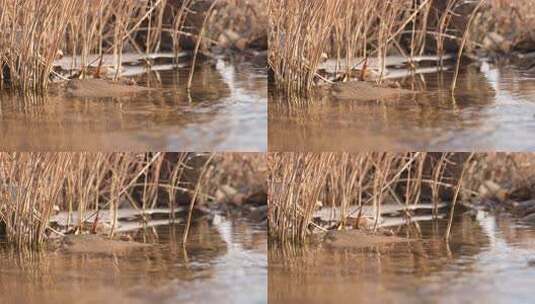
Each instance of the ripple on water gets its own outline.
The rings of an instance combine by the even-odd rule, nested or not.
[[[192,226],[186,251],[181,244],[183,225],[163,226],[132,233],[134,239],[155,245],[148,248],[141,248],[124,255],[71,253],[61,251],[53,252],[15,252],[7,248],[0,247],[0,293],[2,297],[1,303],[38,303],[51,304],[71,302],[76,295],[76,303],[266,303],[267,285],[267,250],[266,227],[253,225],[240,220],[224,220],[219,224],[212,224],[208,222],[200,222]]]
[[[0,93],[0,145],[6,150],[127,151],[200,151],[237,150],[245,145],[252,151],[265,151],[267,147],[266,135],[267,131],[267,75],[265,70],[255,68],[247,64],[234,65],[222,62],[216,66],[204,65],[197,67],[189,96],[186,89],[189,73],[187,68],[172,69],[149,72],[132,77],[141,85],[157,88],[157,90],[141,94],[116,98],[85,98],[50,94],[46,96],[23,96]]]
[[[398,79],[403,87],[426,92],[412,96],[405,96],[394,102],[371,101],[367,102],[336,101],[323,97],[298,98],[290,101],[273,93],[269,106],[269,119],[268,134],[271,151],[368,151],[372,150],[391,151],[452,151],[463,150],[490,151],[501,150],[508,151],[535,150],[535,142],[529,139],[535,131],[535,73],[523,72],[514,66],[496,67],[484,64],[484,68],[464,67],[460,73],[454,98],[451,97],[450,88],[453,76],[453,71],[426,74],[413,78]]]
[[[421,241],[400,243],[358,250],[323,250],[316,248],[306,248],[287,250],[272,248],[269,255],[269,293],[270,303],[344,303],[355,302],[378,303],[411,303],[415,301],[423,303],[462,303],[480,301],[491,303],[520,302],[531,302],[533,293],[532,287],[535,282],[535,267],[530,266],[529,260],[535,258],[535,228],[520,225],[512,219],[505,216],[482,215],[477,217],[466,214],[455,219],[449,244],[442,240],[447,223],[443,220],[436,222],[421,222],[420,227],[422,235]]]

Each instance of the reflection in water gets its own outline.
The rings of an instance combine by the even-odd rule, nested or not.
[[[515,67],[495,68],[483,63],[482,68],[467,67],[462,70],[458,82],[455,98],[451,97],[450,89],[453,71],[432,74],[418,75],[399,80],[403,87],[410,88],[423,92],[412,98],[404,96],[401,100],[360,102],[330,100],[324,97],[290,102],[273,94],[269,106],[269,123],[268,138],[271,151],[362,151],[379,150],[414,151],[429,150],[434,151],[477,150],[481,151],[500,150],[513,151],[535,149],[535,143],[532,139],[532,135],[535,130],[535,72],[521,72]]]
[[[474,216],[466,214],[458,217],[452,228],[452,238],[449,244],[443,241],[446,224],[444,220],[424,222],[410,234],[420,234],[422,240],[374,247],[362,250],[315,248],[276,248],[270,244],[269,261],[269,303],[466,303],[479,302],[484,303],[531,302],[535,280],[535,267],[530,266],[530,260],[535,260],[535,228],[518,226],[511,218],[481,214]]]
[[[4,150],[33,151],[39,150],[106,151],[220,151],[228,150],[261,151],[267,150],[267,77],[265,71],[245,64],[234,66],[221,61],[214,67],[207,65],[197,67],[190,96],[187,92],[186,87],[190,70],[186,69],[148,72],[134,78],[142,85],[159,88],[159,90],[128,97],[95,99],[70,97],[63,94],[45,96],[18,96],[0,93],[0,145]]]
[[[138,249],[126,255],[86,254],[70,254],[59,252],[15,252],[7,248],[0,248],[0,291],[2,303],[68,303],[73,301],[77,303],[265,303],[267,290],[267,244],[265,227],[254,225],[238,220],[229,221],[224,220],[213,225],[202,221],[191,228],[188,249],[183,249],[181,242],[183,226],[161,226],[132,234],[137,240],[154,243],[154,247]]]

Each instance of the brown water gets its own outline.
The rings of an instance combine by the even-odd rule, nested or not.
[[[197,68],[190,94],[186,90],[189,72],[188,68],[171,69],[145,73],[132,77],[141,85],[154,87],[160,90],[128,97],[115,98],[76,98],[63,95],[33,96],[15,96],[0,92],[0,146],[4,150],[31,151],[170,151],[265,151],[267,147],[267,76],[265,70],[246,64],[233,65],[220,60],[215,67],[206,64]],[[135,74],[139,67],[126,67],[126,72]]]
[[[478,303],[529,303],[533,301],[533,287],[535,283],[535,227],[526,227],[505,216],[494,216],[482,213],[475,216],[465,214],[455,219],[449,244],[443,241],[446,220],[420,222],[421,240],[392,244],[363,249],[332,249],[317,247],[295,248],[276,248],[270,245],[269,260],[269,286],[268,293],[269,303]]]
[[[149,248],[141,248],[127,254],[104,254],[48,252],[15,252],[0,245],[0,303],[185,303],[266,303],[267,285],[267,245],[265,225],[251,224],[244,221],[223,219],[215,223],[201,222],[193,226],[190,232],[189,243],[185,251],[181,245],[183,225],[172,226],[166,225],[132,233],[135,239],[155,245]]]
[[[289,101],[272,94],[269,104],[269,123],[268,138],[270,151],[368,151],[372,150],[391,151],[492,151],[496,150],[513,151],[535,150],[535,141],[533,137],[535,130],[535,72],[522,71],[516,67],[494,67],[484,63],[481,68],[467,67],[461,70],[454,99],[449,91],[453,75],[452,71],[418,75],[413,78],[398,79],[404,88],[411,88],[423,92],[414,96],[405,96],[399,100],[359,102],[330,100],[326,98],[314,98]]]

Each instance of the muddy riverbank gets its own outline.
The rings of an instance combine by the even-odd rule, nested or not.
[[[418,92],[405,89],[395,88],[384,85],[378,85],[373,83],[361,81],[351,81],[349,82],[337,83],[333,84],[330,88],[326,89],[328,96],[336,101],[359,102],[367,102],[375,100],[387,102],[392,101],[390,102],[405,100],[406,95],[414,95]]]
[[[359,230],[347,230],[345,231],[341,230],[339,231],[329,231],[323,236],[322,240],[318,242],[322,246],[331,249],[361,249],[370,247],[391,245],[402,242],[409,242],[411,239],[385,235],[381,233],[372,233]]]
[[[150,92],[156,90],[151,88],[139,86],[132,84],[110,81],[112,80],[98,79],[72,79],[64,83],[64,87],[57,88],[58,93],[63,94],[69,97],[77,97],[94,98],[96,99],[110,97],[110,98],[117,97],[130,96],[138,94]]]

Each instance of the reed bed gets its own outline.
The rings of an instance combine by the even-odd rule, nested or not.
[[[304,242],[311,231],[313,214],[321,206],[339,206],[342,210],[339,221],[343,225],[348,215],[345,210],[350,206],[373,205],[378,220],[381,209],[381,205],[386,202],[404,204],[416,204],[425,199],[436,204],[445,199],[457,199],[460,185],[458,181],[469,161],[469,154],[411,152],[411,153],[271,153],[268,160],[269,172],[268,190],[269,194],[269,233],[272,238],[285,242]],[[374,228],[378,227],[376,221]]]
[[[0,83],[5,83],[7,79],[12,86],[26,90],[31,87],[46,86],[47,80],[52,69],[52,64],[60,48],[61,41],[70,19],[84,1],[25,1],[4,0],[0,1],[0,64],[2,68]]]
[[[39,247],[52,234],[58,234],[49,225],[49,218],[54,212],[61,211],[75,212],[79,214],[79,223],[69,223],[70,228],[83,229],[82,221],[99,210],[108,209],[115,219],[111,224],[111,236],[117,223],[116,216],[120,208],[146,209],[164,205],[170,206],[172,220],[176,204],[188,204],[192,209],[195,203],[201,203],[213,197],[213,192],[223,182],[224,176],[253,176],[256,168],[249,168],[245,164],[256,163],[261,159],[261,155],[244,155],[181,153],[0,153],[0,222],[5,228],[5,233],[8,241],[20,247],[30,246]],[[239,167],[239,172],[231,172]],[[212,178],[219,175],[220,179]]]
[[[0,5],[0,61],[3,67],[3,82],[9,81],[11,87],[25,91],[32,89],[46,89],[53,71],[53,63],[63,52],[75,56],[80,56],[78,63],[85,67],[92,63],[87,61],[88,54],[115,54],[115,67],[118,72],[121,64],[121,55],[127,42],[138,51],[143,50],[149,52],[157,50],[160,37],[163,30],[161,21],[165,9],[169,8],[166,0],[153,1],[149,0],[135,1],[107,0],[88,1],[80,0],[52,1],[33,1],[1,0]],[[187,6],[183,5],[175,14],[174,29],[181,28]],[[146,46],[137,46],[136,37],[141,32],[146,34]],[[148,22],[147,30],[140,28]]]
[[[420,55],[432,49],[437,55],[443,55],[446,48],[445,40],[463,40],[464,29],[453,24],[458,15],[457,9],[464,10],[465,0],[432,1],[428,0],[416,1],[409,0],[393,1],[361,0],[304,1],[282,0],[270,0],[268,4],[270,15],[270,34],[269,38],[270,48],[269,61],[277,86],[287,92],[307,93],[320,77],[317,72],[321,62],[325,56],[346,62],[341,68],[350,70],[358,58],[378,57],[381,76],[383,74],[385,56],[395,54],[410,56]]]
[[[134,1],[112,0],[67,0],[63,1],[47,0],[34,1],[0,0],[0,86],[6,86],[24,92],[31,90],[46,90],[50,81],[64,78],[53,70],[54,61],[64,55],[71,55],[73,59],[72,67],[81,67],[82,77],[91,72],[99,76],[102,62],[89,61],[89,54],[113,54],[115,60],[112,68],[115,72],[114,78],[119,78],[123,52],[136,52],[140,54],[171,50],[177,54],[185,47],[192,49],[192,44],[204,45],[203,36],[205,28],[212,32],[205,34],[208,45],[216,44],[223,25],[230,26],[237,31],[251,30],[250,39],[257,38],[259,28],[264,26],[255,23],[262,21],[264,17],[252,17],[246,16],[259,10],[259,5],[249,5],[245,0],[144,0]],[[95,71],[89,71],[89,66],[97,67]]]

